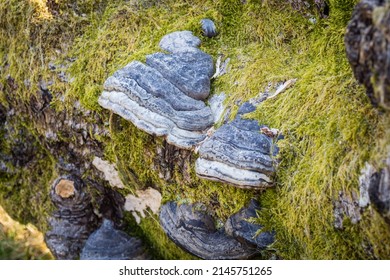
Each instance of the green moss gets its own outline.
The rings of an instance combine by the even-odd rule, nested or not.
[[[27,128],[23,126],[16,126],[9,132],[14,132],[7,135],[8,142],[2,141],[0,148],[0,154],[9,157],[17,158],[16,162],[9,162],[7,167],[11,171],[8,173],[0,173],[0,203],[12,217],[22,223],[31,223],[35,225],[42,231],[47,231],[47,218],[53,209],[49,196],[50,183],[53,178],[54,163],[52,159],[42,147]],[[33,153],[19,154],[24,151],[19,145],[25,146],[30,145],[29,151],[33,151]],[[13,125],[9,122],[9,128]],[[24,143],[25,140],[28,144]]]
[[[113,162],[118,162],[118,167],[121,172],[122,178],[129,188],[130,189],[137,189],[146,187],[147,182],[155,181],[155,182],[159,181],[158,176],[152,169],[153,162],[153,158],[155,154],[155,148],[157,145],[155,138],[140,130],[130,123],[115,115],[112,115],[111,128],[111,136],[112,140],[107,147],[107,152],[106,153]]]
[[[345,57],[343,34],[346,22],[350,15],[351,1],[332,1],[330,20],[321,21],[312,31],[308,25],[304,34],[278,47],[263,49],[256,47],[251,52],[257,58],[245,64],[244,69],[227,75],[224,87],[232,80],[241,83],[234,90],[233,100],[246,96],[253,97],[265,87],[252,82],[251,75],[264,76],[264,81],[276,81],[298,78],[296,85],[275,99],[264,102],[252,116],[268,126],[280,128],[286,138],[280,144],[281,149],[277,191],[262,197],[261,202],[267,207],[262,213],[261,221],[277,231],[277,247],[281,256],[285,258],[333,259],[362,258],[388,258],[390,248],[383,246],[372,253],[367,252],[368,248],[375,247],[383,240],[390,241],[390,228],[379,221],[376,213],[365,216],[361,222],[356,225],[347,222],[343,231],[337,231],[333,225],[333,203],[340,191],[348,193],[358,192],[358,176],[366,161],[377,162],[386,155],[385,149],[389,144],[389,138],[383,135],[389,128],[389,114],[380,114],[370,107],[362,87],[357,86]],[[233,79],[228,75],[238,75]],[[271,20],[279,21],[275,16]]]
[[[15,240],[13,236],[8,234],[5,234],[0,227],[0,260],[22,260],[45,259],[50,259],[50,256],[44,255],[40,255],[40,252],[38,252],[32,248],[27,247]]]

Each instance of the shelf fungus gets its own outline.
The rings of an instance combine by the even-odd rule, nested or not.
[[[58,208],[49,219],[49,223],[51,230],[46,233],[45,239],[46,243],[53,254],[58,259],[77,259],[83,246],[88,237],[98,227],[98,217],[94,214],[90,195],[85,192],[86,187],[81,179],[73,175],[58,178],[52,185],[50,193],[51,199],[54,205]]]
[[[216,27],[213,21],[209,19],[202,19],[201,22],[201,24],[203,35],[209,37],[209,38],[217,36],[218,33],[217,32]]]
[[[241,242],[247,244],[251,246],[255,246],[261,250],[266,248],[274,242],[274,232],[266,232],[266,231],[256,234],[263,229],[261,225],[253,223],[252,224],[250,220],[257,217],[256,211],[260,210],[260,205],[256,200],[252,199],[247,207],[242,207],[239,211],[228,218],[225,224],[225,230],[228,235],[232,236]]]
[[[266,232],[261,233],[255,238],[257,231],[261,229],[261,225],[249,225],[248,220],[240,220],[256,216],[249,216],[256,212],[253,210],[242,210],[228,219],[231,220],[224,226],[226,228],[216,229],[214,220],[208,213],[204,206],[200,204],[184,204],[178,205],[174,202],[169,202],[161,207],[160,216],[160,223],[168,236],[171,239],[179,246],[197,257],[204,259],[249,259],[259,254],[260,252],[274,241],[273,234]]]
[[[125,232],[115,229],[112,221],[104,219],[101,227],[90,235],[80,255],[80,259],[85,260],[136,260],[149,259],[143,246],[140,240],[136,238],[128,236]]]
[[[278,139],[277,135],[271,135],[267,133],[262,133],[265,127],[260,125],[254,120],[244,119],[240,116],[252,111],[256,108],[249,103],[244,103],[238,111],[238,115],[232,122],[225,124],[215,131],[215,133],[201,144],[198,151],[200,156],[197,160],[195,166],[196,172],[199,177],[215,181],[225,182],[242,188],[261,189],[274,185],[271,178],[275,171],[275,162],[274,157],[278,153],[278,149],[275,143]]]
[[[104,85],[104,90],[98,101],[101,106],[113,112],[130,121],[141,130],[153,135],[166,137],[168,143],[184,149],[190,149],[206,138],[205,133],[213,124],[213,115],[211,109],[202,101],[207,98],[210,92],[210,78],[213,74],[213,62],[211,57],[197,48],[201,41],[189,31],[173,32],[163,37],[160,43],[160,48],[171,53],[157,53],[146,56],[146,64],[137,61],[133,61],[107,79]]]

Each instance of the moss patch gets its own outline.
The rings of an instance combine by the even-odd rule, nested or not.
[[[31,223],[37,226],[41,231],[47,231],[47,218],[53,208],[49,196],[50,181],[52,181],[54,164],[51,157],[47,155],[47,151],[43,149],[35,137],[25,126],[15,123],[10,122],[8,125],[8,132],[0,144],[0,155],[4,158],[8,172],[5,173],[0,171],[0,203],[13,218],[25,224]]]
[[[32,224],[24,225],[20,224],[11,219],[0,205],[0,260],[30,259],[52,259],[52,256],[49,250],[46,246],[43,240],[43,236]]]

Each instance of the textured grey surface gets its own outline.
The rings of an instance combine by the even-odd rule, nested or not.
[[[390,16],[390,6],[387,1],[379,0],[364,0],[357,4],[353,12],[352,18],[348,24],[345,36],[345,41],[347,56],[355,76],[360,83],[364,84],[367,90],[367,94],[373,104],[381,106],[390,111]]]
[[[372,176],[376,173],[376,170],[373,165],[372,165],[367,162],[366,162],[364,167],[361,171],[361,173],[359,177],[359,188],[360,192],[359,203],[359,207],[363,208],[368,206],[370,204],[369,191],[370,184]]]
[[[226,99],[226,94],[222,92],[222,93],[217,94],[213,94],[208,100],[208,103],[211,109],[212,113],[214,117],[214,121],[215,123],[219,122],[222,118],[222,117],[226,116],[227,112],[225,110],[224,102]]]
[[[228,235],[232,236],[237,239],[242,243],[248,243],[255,246],[260,249],[264,249],[268,246],[274,242],[274,233],[265,231],[261,231],[263,226],[254,223],[249,220],[252,218],[256,218],[257,216],[256,210],[260,210],[260,206],[257,201],[252,199],[248,206],[241,209],[236,213],[228,218],[225,224],[225,231]]]
[[[272,181],[270,177],[262,173],[233,167],[227,164],[220,162],[207,160],[199,157],[196,161],[195,167],[196,173],[198,177],[214,181],[217,181],[234,185],[241,188],[250,189],[263,189],[267,187],[272,186]]]
[[[58,259],[78,259],[80,252],[89,236],[98,226],[98,217],[94,214],[90,195],[85,191],[86,187],[78,177],[74,176],[64,176],[59,178],[53,183],[50,194],[53,204],[58,208],[49,219],[49,226],[52,228],[46,233],[45,238],[46,243],[53,254]],[[56,191],[56,187],[61,180],[68,180],[74,183],[74,194],[66,198],[61,197]]]
[[[112,76],[108,78],[104,84],[104,89],[107,91],[119,91],[127,93],[129,97],[137,101],[142,105],[146,106],[148,101],[155,103],[158,101],[152,99],[160,99],[162,100],[173,109],[177,111],[190,111],[202,109],[206,107],[204,103],[200,101],[197,101],[185,95],[176,87],[166,79],[155,69],[138,61],[132,61],[123,68],[115,72]]]
[[[166,136],[167,142],[180,148],[189,149],[204,139],[206,134],[201,131],[192,131],[181,129],[178,127],[176,123],[167,117],[161,115],[145,107],[140,106],[138,103],[129,98],[125,93],[119,92],[108,92],[104,91],[99,99],[99,104],[103,107],[112,111],[119,115],[125,119],[130,121],[140,129],[152,135],[161,136]]]
[[[173,202],[169,202],[161,207],[160,214],[160,223],[170,239],[172,239],[176,244],[192,254],[203,259],[247,259],[252,257],[259,253],[256,246],[251,246],[246,242],[242,243],[233,237],[226,234],[223,228],[218,231],[215,227],[213,218],[199,204],[191,205],[184,204],[178,205]]]
[[[378,172],[373,174],[370,180],[369,188],[368,190],[371,203],[372,203],[377,210],[384,218],[387,223],[390,224],[390,156],[388,156],[386,160],[386,166]]]
[[[273,165],[273,161],[269,154],[263,153],[260,151],[253,150],[249,147],[242,146],[236,145],[234,141],[228,141],[228,139],[222,137],[212,136],[210,140],[205,141],[201,146],[199,150],[202,158],[215,161],[219,161],[238,168],[249,170],[259,171],[268,174],[272,174],[274,171]],[[216,134],[221,131],[217,130]],[[226,130],[226,132],[230,132],[230,130]]]
[[[222,126],[209,138],[204,141],[199,149],[200,156],[196,162],[196,172],[199,177],[207,179],[229,183],[244,188],[264,188],[273,185],[271,178],[275,171],[275,161],[273,158],[278,152],[275,139],[260,132],[262,127],[255,120],[242,119],[242,115],[253,111],[255,107],[248,103],[244,103],[240,108],[238,112],[238,116],[231,122]]]
[[[244,102],[246,103],[243,103],[240,107],[237,112],[238,115],[241,115],[246,114],[252,112],[256,110],[256,106],[249,102]]]
[[[340,191],[338,197],[338,199],[333,202],[334,208],[334,227],[338,229],[343,229],[345,220],[354,224],[358,223],[361,219],[361,210],[359,206],[358,200],[358,196],[354,190],[350,194],[346,192]]]
[[[166,35],[162,38],[159,44],[160,48],[166,51],[171,52],[175,52],[190,51],[192,50],[197,51],[197,47],[199,47],[201,43],[201,42],[199,38],[193,35],[191,31],[177,31]]]
[[[213,60],[209,55],[199,50],[195,52],[187,52],[175,54],[169,54],[157,53],[147,56],[146,60],[146,64],[156,69],[168,80],[184,93],[188,96],[198,100],[204,100],[210,95],[210,80],[213,70]]]
[[[128,236],[125,232],[115,229],[112,221],[105,219],[100,228],[91,234],[86,243],[80,255],[80,259],[85,260],[136,260],[149,259],[142,244],[139,239]]]
[[[201,22],[202,31],[204,35],[211,38],[217,35],[217,30],[215,25],[213,21],[209,19],[202,19]]]
[[[190,149],[206,138],[205,132],[214,124],[214,117],[210,108],[201,99],[208,97],[210,90],[210,78],[213,72],[213,65],[212,58],[208,55],[196,48],[201,41],[190,32],[174,32],[163,37],[160,44],[165,50],[176,51],[172,54],[155,53],[147,57],[147,65],[135,60],[117,71],[107,79],[104,85],[104,90],[98,100],[99,104],[131,122],[140,129],[155,136],[165,136],[168,143],[183,149]],[[178,51],[183,46],[184,50]]]

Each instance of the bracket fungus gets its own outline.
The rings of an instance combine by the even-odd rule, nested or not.
[[[273,242],[273,234],[266,232],[259,234],[259,237],[253,238],[249,236],[255,236],[257,231],[262,228],[260,225],[256,225],[250,226],[246,220],[239,220],[242,218],[250,218],[249,214],[254,214],[250,211],[242,210],[231,217],[227,227],[219,229],[215,228],[215,223],[212,217],[207,212],[201,204],[184,204],[178,205],[174,202],[169,202],[161,207],[160,216],[160,223],[169,238],[173,240],[176,244],[192,254],[203,259],[249,259],[260,253],[260,249],[263,249]]]
[[[156,136],[165,136],[168,143],[183,149],[190,149],[206,138],[205,133],[213,124],[213,116],[210,108],[203,101],[210,94],[210,78],[213,73],[213,62],[211,57],[197,48],[201,41],[188,31],[170,33],[163,37],[159,46],[171,54],[157,53],[147,56],[146,65],[136,60],[130,63],[107,79],[104,85],[104,90],[98,101],[101,106],[113,112],[130,121],[141,130]]]
[[[236,213],[230,216],[227,220],[224,227],[227,234],[234,237],[242,243],[245,243],[251,246],[255,246],[259,249],[264,249],[268,246],[274,242],[274,232],[263,232],[256,234],[262,229],[261,225],[250,222],[250,219],[257,217],[256,211],[260,209],[260,205],[256,200],[252,199],[247,207],[243,207]]]
[[[98,217],[94,214],[90,195],[84,191],[86,187],[81,179],[73,175],[58,178],[52,185],[50,194],[53,204],[58,208],[49,219],[49,223],[51,230],[46,233],[45,240],[50,250],[57,259],[77,259],[81,250],[90,234],[97,228],[98,222]]]
[[[210,95],[210,79],[214,73],[213,61],[211,56],[197,49],[193,51],[186,51],[172,54],[156,53],[146,56],[146,64],[160,72],[162,76],[168,80],[180,90],[188,96],[198,100],[204,100]]]
[[[222,126],[209,138],[204,141],[199,149],[200,156],[196,162],[196,172],[199,177],[211,180],[229,183],[242,188],[248,188],[261,189],[274,185],[271,178],[275,170],[273,157],[277,154],[278,150],[276,146],[274,137],[261,133],[262,126],[259,125],[257,121],[241,118],[242,115],[254,110],[256,107],[249,103],[244,103],[238,111],[238,115],[235,120]]]
[[[197,50],[201,43],[201,40],[197,37],[193,35],[191,31],[177,31],[168,34],[163,37],[160,41],[159,46],[162,50],[173,53],[185,51],[183,50]]]
[[[202,31],[204,35],[205,36],[210,37],[208,38],[214,37],[218,34],[217,33],[216,27],[213,21],[209,19],[202,19],[201,22]]]
[[[90,235],[80,255],[80,259],[85,260],[136,260],[149,259],[140,240],[136,238],[128,236],[125,232],[115,229],[112,221],[104,219],[101,227]]]

